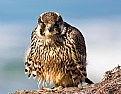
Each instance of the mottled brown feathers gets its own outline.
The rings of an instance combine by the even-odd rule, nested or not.
[[[25,67],[25,71],[28,75],[28,77],[34,76],[32,77],[36,78],[37,77],[40,82],[40,80],[42,81],[54,83],[56,86],[60,86],[60,85],[65,87],[70,86],[76,86],[80,83],[86,80],[87,84],[90,80],[87,79],[86,66],[86,48],[85,41],[83,36],[79,30],[63,21],[60,15],[52,12],[48,12],[43,14],[39,17],[41,18],[43,22],[39,21],[39,22],[35,30],[33,30],[31,40],[31,46],[29,51],[27,55],[26,54]],[[51,20],[53,22],[55,23],[53,24],[52,24],[49,22],[47,22]],[[44,27],[40,26],[44,23]]]

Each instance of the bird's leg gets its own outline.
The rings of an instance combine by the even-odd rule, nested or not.
[[[81,90],[85,87],[82,85],[82,82],[78,85],[78,89],[79,87]]]
[[[80,87],[79,85],[79,87],[82,91],[85,87],[81,85]]]
[[[90,79],[86,78],[85,77],[85,81],[88,85],[93,84],[94,84]],[[85,85],[81,85],[84,83],[81,82],[79,86],[78,86],[81,90],[85,88]]]

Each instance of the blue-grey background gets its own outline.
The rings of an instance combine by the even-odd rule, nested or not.
[[[30,89],[36,89],[38,88],[37,83],[37,81],[32,79],[30,80],[27,79],[27,75],[24,74],[24,54],[27,49],[29,46],[30,41],[31,31],[35,28],[37,20],[40,14],[47,11],[55,11],[61,14],[64,20],[72,25],[77,27],[83,34],[85,38],[87,46],[87,56],[88,54],[87,63],[88,63],[87,67],[88,77],[94,81],[94,82],[98,82],[99,81],[103,78],[104,72],[113,68],[119,64],[121,65],[121,0],[0,0],[0,94],[6,94],[9,92],[14,92],[15,90]]]

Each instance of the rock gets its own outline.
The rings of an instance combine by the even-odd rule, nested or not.
[[[83,86],[85,87],[81,89],[76,87],[67,87],[60,90],[55,91],[53,90],[21,90],[15,91],[15,93],[13,94],[121,94],[121,66],[118,66],[113,69],[106,72],[105,73],[104,78],[99,83],[91,84],[93,85],[89,85]]]

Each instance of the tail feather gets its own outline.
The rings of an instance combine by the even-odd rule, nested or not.
[[[89,84],[94,84],[90,79],[86,78],[85,77],[85,82]]]

